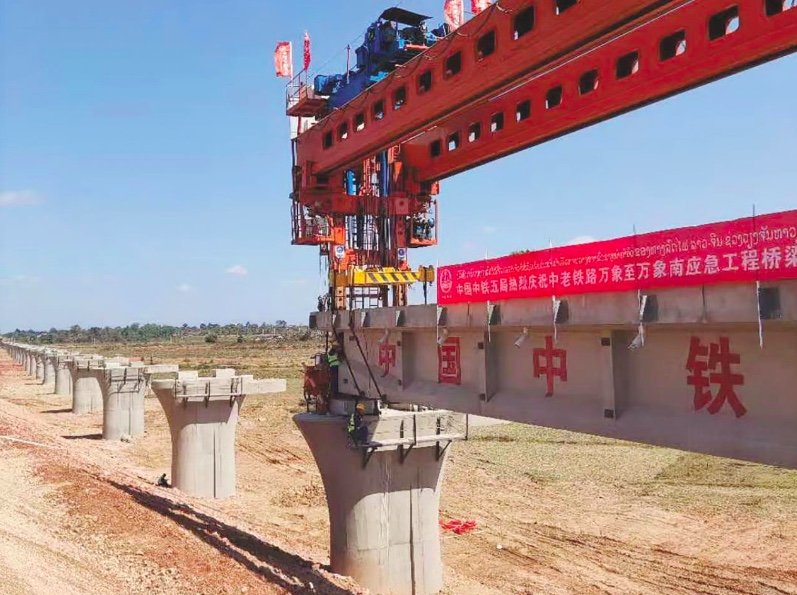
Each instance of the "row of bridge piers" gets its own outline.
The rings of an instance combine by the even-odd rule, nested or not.
[[[439,496],[449,444],[467,436],[466,416],[440,410],[370,410],[362,417],[367,436],[355,442],[347,431],[354,400],[333,400],[328,414],[303,413],[293,417],[318,465],[326,493],[330,522],[330,567],[334,573],[351,576],[373,593],[433,595],[443,587],[439,518]],[[181,371],[175,364],[148,365],[121,357],[111,358],[6,342],[1,344],[21,368],[57,395],[71,396],[73,415],[103,412],[103,440],[137,440],[145,434],[145,398],[152,393],[158,398],[169,424],[172,446],[172,485],[190,495],[208,498],[226,498],[236,494],[235,439],[240,410],[246,397],[285,392],[285,380],[258,380],[229,369],[216,370],[211,378],[200,378],[195,371]]]
[[[255,380],[253,376],[243,376],[230,369],[215,370],[212,378],[200,378],[197,371],[180,371],[178,365],[166,364],[149,365],[122,357],[107,357],[11,343],[3,343],[15,362],[53,394],[71,397],[71,411],[76,415],[103,413],[102,439],[133,441],[145,435],[145,400],[148,395],[156,396],[166,412],[172,438],[172,485],[191,495],[218,498],[228,497],[235,493],[235,468],[234,451],[238,412],[247,396],[284,392],[287,388],[284,380]]]

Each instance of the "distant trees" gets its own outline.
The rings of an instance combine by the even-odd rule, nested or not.
[[[204,340],[210,343],[214,343],[227,336],[239,343],[246,343],[246,337],[251,337],[256,341],[278,337],[291,336],[305,340],[314,335],[304,326],[298,327],[290,326],[285,320],[277,320],[273,324],[265,323],[227,324],[203,323],[197,326],[192,326],[185,323],[180,326],[135,323],[122,327],[99,327],[95,326],[85,329],[77,325],[61,330],[52,327],[47,331],[27,330],[17,329],[3,336],[15,341],[44,344],[122,343],[140,343],[169,341],[175,338]]]

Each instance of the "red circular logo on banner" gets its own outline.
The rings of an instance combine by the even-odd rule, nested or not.
[[[445,269],[440,273],[440,288],[443,293],[450,293],[453,286],[453,281],[452,276],[449,270]]]

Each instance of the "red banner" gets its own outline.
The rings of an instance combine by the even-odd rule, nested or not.
[[[277,44],[274,54],[274,62],[276,74],[277,77],[293,78],[292,53],[292,43],[283,41]]]
[[[471,12],[475,15],[480,13],[488,8],[491,4],[490,0],[471,0]]]
[[[303,49],[303,67],[305,71],[308,71],[311,64],[311,58],[312,60],[311,51],[311,39],[309,33],[305,32],[304,38]]]
[[[477,262],[441,267],[438,276],[438,304],[473,303],[539,297],[609,292],[741,282],[769,281],[797,278],[797,210],[701,226],[650,233],[611,240],[531,252]]]
[[[453,30],[458,28],[464,24],[464,11],[463,0],[445,0],[444,9],[444,13],[445,23]]]

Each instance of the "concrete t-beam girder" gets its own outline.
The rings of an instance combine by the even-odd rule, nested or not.
[[[170,429],[172,445],[172,485],[190,495],[221,499],[234,495],[236,487],[235,454],[235,438],[239,413],[246,396],[285,392],[286,380],[254,380],[252,376],[229,376],[222,371],[221,376],[229,377],[166,380],[153,380],[152,387],[166,414]]]
[[[355,381],[368,398],[377,398],[380,391],[389,402],[421,405],[717,455],[797,468],[797,400],[790,398],[790,388],[797,385],[797,280],[762,284],[722,285],[560,297],[556,311],[550,298],[513,300],[494,304],[491,310],[484,304],[373,309],[364,318],[359,311],[313,314],[310,323],[323,330],[334,331],[341,336],[348,363],[340,368],[340,391],[355,396]],[[379,391],[369,382],[369,368],[378,381]]]

